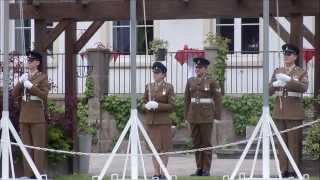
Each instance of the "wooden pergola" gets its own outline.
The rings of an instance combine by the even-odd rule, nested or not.
[[[76,86],[76,55],[81,49],[102,25],[105,21],[122,20],[129,20],[129,0],[30,0],[24,0],[23,11],[25,19],[35,19],[35,49],[45,54],[47,50],[50,46],[62,32],[65,32],[65,75],[66,79],[65,92],[65,96],[66,118],[70,119],[75,123],[76,113]],[[221,17],[262,17],[262,0],[146,0],[146,19],[151,20],[178,19],[203,19]],[[290,33],[280,26],[280,37],[285,41],[297,45],[302,51],[303,37],[315,47],[316,53],[314,88],[316,98],[320,93],[320,62],[320,0],[279,0],[279,16],[285,17],[291,22]],[[76,23],[81,21],[92,21],[91,25],[79,39],[76,38]],[[303,16],[315,16],[315,34],[311,33],[303,24]],[[270,26],[276,30],[276,0],[270,0]],[[19,8],[19,3],[10,3],[10,19],[20,19]],[[138,1],[137,8],[138,19],[142,19],[142,1]],[[54,29],[47,29],[47,23],[58,22]],[[298,64],[302,65],[302,52]]]

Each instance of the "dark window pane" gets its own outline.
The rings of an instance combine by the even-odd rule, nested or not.
[[[153,20],[147,20],[146,23],[148,25],[153,25]],[[138,25],[144,25],[144,21],[140,21],[139,20]]]
[[[19,53],[25,53],[23,52],[22,52],[23,48],[22,36],[21,29],[16,29],[15,32],[15,50],[19,52]],[[26,29],[25,31],[24,29],[25,42],[24,40],[25,46],[25,50],[30,50],[31,48],[31,31],[30,29]]]
[[[116,51],[123,53],[129,53],[130,49],[130,41],[129,28],[125,27],[123,28],[113,28],[113,50]]]
[[[146,52],[145,35],[145,29],[144,27],[140,27],[139,29],[138,27],[138,31],[137,34],[138,32],[137,43],[137,53],[140,54],[145,54]],[[147,37],[148,45],[150,45],[150,43],[153,39],[153,27],[148,27],[147,30]]]
[[[248,53],[248,52],[252,53],[252,51],[257,52],[259,51],[259,26],[254,26],[250,25],[252,26],[242,26],[242,51],[245,51],[242,53]]]
[[[122,20],[120,21],[113,21],[113,26],[129,26],[130,25],[130,21],[126,20]]]
[[[234,26],[218,26],[217,29],[217,34],[221,36],[229,39],[230,40],[228,44],[229,46],[229,52],[233,52],[234,50]]]
[[[242,24],[253,23],[259,23],[259,18],[242,18]]]
[[[31,27],[31,20],[24,20],[24,25],[23,23],[22,25],[20,20],[15,20],[15,27],[24,27],[22,26],[27,27]]]
[[[218,21],[215,23],[220,24],[234,24],[234,19],[232,18],[217,18],[216,20]]]

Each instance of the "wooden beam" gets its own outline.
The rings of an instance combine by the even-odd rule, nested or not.
[[[42,50],[45,51],[50,47],[50,46],[65,29],[69,24],[68,25],[68,21],[64,21],[64,20],[60,22],[59,21],[59,25],[58,23],[53,30],[49,33],[48,34],[44,40],[43,39],[43,43]],[[36,35],[37,37],[37,34]]]
[[[269,20],[270,26],[278,35],[284,42],[288,42],[290,38],[290,35],[286,30],[281,24],[279,24],[280,32],[280,34],[278,34],[277,25],[277,20],[273,17],[274,18],[270,18],[270,22]]]
[[[191,19],[204,18],[227,17],[258,17],[262,15],[262,5],[261,1],[255,0],[243,0],[240,7],[237,0],[190,0],[187,7],[182,1],[176,0],[148,0],[146,2],[147,20],[172,19]],[[129,20],[129,0],[116,0],[108,1],[92,0],[84,7],[81,3],[67,2],[41,2],[41,6],[38,9],[31,5],[24,5],[24,17],[27,19],[44,19],[55,20],[55,21],[66,18],[72,18],[80,21],[107,20]],[[279,8],[280,16],[290,16],[290,14],[302,14],[305,16],[311,16],[316,14],[319,10],[316,5],[319,4],[319,0],[296,0],[297,2],[293,4],[290,0],[279,0]],[[19,19],[19,3],[14,3],[10,5],[10,19]],[[270,1],[270,14],[275,15],[276,13],[276,6],[275,1]],[[141,2],[138,2],[138,8],[137,12],[140,19],[143,17]]]
[[[46,22],[45,20],[41,20],[37,19],[36,21],[35,19],[35,25],[34,34],[36,34],[35,39],[34,45],[34,49],[38,51],[42,54],[43,59],[42,60],[42,71],[46,73],[47,69],[47,56],[46,49],[43,48],[43,43],[46,39]]]
[[[77,101],[77,86],[76,67],[77,63],[76,62],[76,55],[73,50],[74,50],[74,45],[76,41],[76,22],[72,20],[65,20],[68,24],[65,31],[65,108],[66,106],[65,116],[66,120],[72,122],[73,136],[73,149],[77,151],[78,150],[77,141],[77,123],[76,119]],[[74,161],[73,165],[73,169],[76,173],[78,170],[78,164],[77,157]]]
[[[300,52],[299,56],[296,62],[296,65],[303,67],[303,16],[300,14],[292,14],[290,17],[291,26],[289,27],[291,28],[290,33],[290,43],[295,45],[299,48]]]
[[[81,36],[77,41],[75,45],[75,47],[74,52],[77,53],[81,50],[90,39],[96,32],[104,23],[104,21],[97,21],[93,22],[85,32],[85,33],[81,35]]]
[[[314,35],[304,24],[303,27],[303,36],[314,48],[315,46],[315,44]],[[286,18],[289,22],[290,24],[290,20],[287,16]]]

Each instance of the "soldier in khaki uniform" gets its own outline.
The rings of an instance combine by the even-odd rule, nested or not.
[[[186,120],[190,123],[191,135],[194,146],[194,148],[200,148],[212,146],[211,143],[211,138],[213,122],[215,119],[220,121],[221,115],[221,99],[220,88],[217,82],[208,75],[207,68],[210,63],[207,59],[201,58],[195,58],[194,61],[196,65],[196,77],[189,78],[186,85],[184,98],[185,104],[184,111]],[[191,176],[210,176],[210,170],[212,158],[212,151],[202,151],[200,152],[196,152],[195,155],[197,168],[196,172]]]
[[[296,126],[301,125],[304,118],[304,112],[303,101],[302,97],[303,93],[307,91],[308,83],[307,72],[301,68],[295,65],[295,61],[299,54],[299,49],[295,46],[290,44],[286,44],[282,46],[284,57],[284,63],[285,67],[278,68],[274,70],[271,81],[269,87],[270,95],[275,95],[276,97],[273,113],[273,118],[279,130],[284,130]],[[302,129],[297,130],[282,134],[282,136],[290,152],[298,166],[299,166],[301,156],[302,138]],[[292,176],[297,177],[286,156],[281,146],[278,143],[279,158],[282,177],[288,177]]]
[[[22,75],[19,79],[18,83],[14,86],[12,94],[14,98],[22,98],[21,109],[19,121],[20,125],[20,133],[24,144],[34,146],[42,147],[46,147],[47,139],[47,123],[45,117],[44,110],[44,106],[46,105],[49,88],[48,80],[47,75],[41,72],[41,64],[42,58],[41,54],[35,51],[27,51],[28,61],[27,67],[29,72]],[[44,172],[46,162],[45,151],[29,150],[30,155],[34,161],[36,166],[41,174],[45,173]],[[23,163],[24,171],[24,175],[33,178],[35,177],[32,172],[25,158]]]
[[[145,111],[144,118],[146,126],[147,131],[155,147],[158,152],[167,152],[171,149],[172,145],[171,125],[172,123],[169,117],[170,113],[174,110],[175,106],[175,98],[174,89],[172,85],[164,81],[166,75],[167,69],[163,64],[159,62],[155,62],[152,67],[153,73],[153,77],[155,82],[147,84],[145,89],[144,98],[144,103]],[[158,163],[153,156],[154,173],[155,171],[153,178],[157,178],[162,179],[164,178],[160,171],[160,167]],[[168,163],[168,155],[162,155],[161,158],[166,167]]]

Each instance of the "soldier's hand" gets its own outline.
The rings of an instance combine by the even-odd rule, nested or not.
[[[152,110],[153,109],[157,109],[159,105],[156,101],[149,101],[151,105]]]
[[[145,104],[145,108],[148,110],[151,110],[152,107],[150,101]]]
[[[19,83],[23,84],[24,82],[24,81],[28,80],[28,73],[26,73],[22,74],[19,78]]]
[[[29,80],[25,80],[23,85],[24,85],[25,88],[30,89],[31,89],[33,85]]]
[[[272,83],[273,88],[274,87],[284,87],[286,84],[286,82],[279,80],[275,81]]]
[[[276,74],[276,79],[281,81],[288,82],[291,80],[291,77],[283,73],[278,73],[280,74]]]

